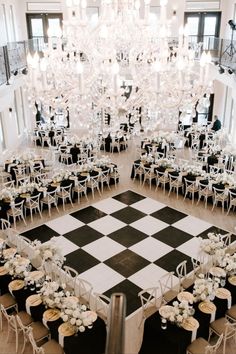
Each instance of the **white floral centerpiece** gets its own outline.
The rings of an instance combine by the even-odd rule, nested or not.
[[[68,322],[75,327],[76,332],[83,332],[88,328],[92,328],[93,324],[97,318],[97,314],[92,311],[89,311],[85,305],[81,304],[78,302],[78,298],[74,297],[66,297],[68,298],[64,298],[64,299],[61,310],[61,317],[64,322]]]
[[[38,240],[34,240],[31,244],[34,249],[34,256],[37,257],[37,256],[41,258],[43,262],[48,261],[52,261],[58,265],[58,266],[62,266],[65,260],[65,258],[63,255],[61,250],[56,243],[56,237],[52,237],[48,242],[42,243]]]
[[[4,264],[4,268],[8,271],[11,276],[17,278],[21,278],[23,279],[28,276],[29,272],[31,269],[30,260],[26,258],[21,257],[21,256],[17,254],[12,257],[13,258],[8,259],[6,263]]]
[[[204,274],[199,274],[197,279],[195,280],[193,290],[194,301],[196,302],[200,301],[213,300],[215,296],[215,292],[217,288],[218,288],[220,283],[220,279],[216,277],[212,278],[205,278]]]
[[[55,173],[52,177],[53,184],[54,183],[56,183],[60,182],[64,180],[66,180],[70,177],[71,173],[70,171],[64,170],[60,170],[59,172]]]
[[[216,262],[218,266],[219,266],[225,270],[227,274],[231,275],[236,274],[236,254],[231,255],[228,253],[227,253],[223,255],[219,255],[216,259]]]
[[[29,182],[31,183],[23,183],[19,188],[18,186],[17,190],[19,194],[23,193],[32,192],[36,189],[37,191],[40,186],[40,184],[33,182]]]
[[[161,158],[163,159],[158,160],[158,164],[159,166],[164,168],[168,168],[172,167],[172,164],[170,160],[166,158]]]
[[[224,242],[222,241],[221,234],[212,233],[208,233],[207,236],[209,238],[205,239],[201,239],[200,249],[206,253],[210,255],[214,255],[218,256],[223,254],[225,253],[224,246]]]
[[[173,322],[181,326],[182,322],[193,315],[194,314],[194,310],[189,302],[185,300],[180,301],[182,302],[174,301],[173,304],[173,310],[172,308],[167,318],[170,322]]]
[[[63,299],[66,295],[64,290],[66,287],[65,283],[60,285],[58,282],[52,280],[49,276],[46,276],[46,280],[43,282],[42,286],[39,290],[39,293],[41,297],[42,301],[47,307],[52,308],[60,308],[62,307]]]
[[[15,188],[5,188],[0,191],[0,200],[7,199],[12,200],[16,198],[17,197],[19,193],[17,189]]]
[[[182,167],[182,171],[186,172],[188,175],[197,176],[205,176],[206,173],[199,167],[193,165],[185,164]]]
[[[236,186],[236,181],[234,177],[234,176],[224,172],[225,173],[217,174],[215,178],[215,182],[218,184],[229,185],[231,187],[232,187]]]
[[[105,155],[102,155],[101,158],[96,160],[95,163],[97,167],[102,167],[107,165],[111,163],[111,158],[110,160],[109,156]]]

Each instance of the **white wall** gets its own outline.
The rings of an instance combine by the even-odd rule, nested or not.
[[[23,84],[23,76],[16,76],[13,81],[11,85],[4,85],[0,86],[0,111],[2,114],[2,121],[4,133],[6,148],[5,154],[21,145],[26,135],[26,129],[25,125],[31,130],[35,123],[35,119],[29,109],[28,110],[27,98],[23,92],[23,97],[25,112],[25,123],[23,117],[23,113],[19,103],[21,99],[20,94],[20,89]],[[20,129],[20,134],[18,134],[16,115],[15,108],[14,95],[14,91],[16,94],[16,98],[18,105],[18,109]],[[13,110],[10,113],[10,107]],[[0,153],[2,153],[1,149]]]
[[[0,46],[5,45],[7,42],[18,41],[25,39],[24,35],[24,31],[22,29],[25,25],[23,8],[21,5],[21,1],[19,0],[0,0]],[[12,5],[13,13],[14,23],[13,25],[11,15],[10,8]],[[4,16],[4,12],[3,8],[5,8],[7,26],[5,26]],[[15,27],[15,31],[14,32],[13,26]]]

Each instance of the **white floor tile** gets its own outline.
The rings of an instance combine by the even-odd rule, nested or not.
[[[138,254],[151,262],[153,262],[159,258],[160,258],[173,250],[173,248],[156,239],[148,237],[140,242],[137,243],[131,247],[129,249]]]
[[[108,215],[104,217],[103,217],[88,224],[88,226],[92,227],[92,228],[101,233],[104,235],[107,235],[118,230],[119,229],[126,226],[127,225],[123,222],[109,215]]]
[[[59,236],[55,238],[55,242],[57,246],[61,249],[62,254],[65,256],[70,253],[75,251],[76,250],[80,248],[75,244],[63,236]]]
[[[196,259],[198,259],[198,254],[200,250],[200,242],[199,238],[195,237],[193,237],[193,238],[184,243],[176,249],[187,255]]]
[[[69,215],[65,215],[52,220],[46,223],[46,225],[55,231],[60,234],[65,234],[80,227],[84,225],[84,223],[80,221],[68,214]]]
[[[112,198],[107,198],[107,199],[100,201],[92,205],[96,208],[102,211],[107,214],[111,214],[127,206],[127,205],[123,203]]]
[[[144,199],[139,201],[133,204],[132,203],[132,208],[134,208],[138,210],[147,214],[150,214],[161,209],[165,207],[166,205],[163,204],[150,198],[146,198]]]
[[[160,267],[154,264],[149,264],[149,265],[139,271],[128,278],[129,280],[142,289],[146,289],[152,287],[157,287],[158,285],[158,281],[161,277],[167,273],[167,271]]]
[[[194,236],[196,236],[212,226],[213,225],[209,223],[198,218],[192,216],[188,216],[184,218],[173,224],[171,225]]]
[[[85,251],[101,261],[102,262],[111,257],[121,252],[126,249],[125,247],[113,240],[107,237],[103,237],[81,248]]]
[[[146,234],[150,236],[162,230],[168,226],[169,225],[153,217],[148,215],[138,220],[131,224],[129,225],[131,226]]]
[[[87,280],[88,281],[93,285],[93,290],[94,292],[103,293],[105,292],[116,285],[124,280],[125,278],[121,275],[106,265],[102,263],[99,264],[84,272],[80,274],[80,277]]]

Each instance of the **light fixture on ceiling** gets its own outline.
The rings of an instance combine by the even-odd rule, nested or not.
[[[211,60],[210,54],[203,53],[196,64],[197,49],[189,43],[188,29],[181,27],[178,38],[171,38],[170,23],[167,19],[167,0],[160,0],[160,21],[153,26],[150,20],[150,0],[144,0],[144,16],[140,17],[140,0],[102,0],[100,15],[96,26],[90,24],[86,15],[86,0],[67,0],[68,19],[64,21],[63,34],[59,31],[56,41],[58,47],[54,49],[55,38],[49,33],[48,45],[45,49],[41,58],[36,52],[33,57],[29,53],[28,58],[30,80],[28,80],[31,101],[39,100],[56,110],[69,108],[71,117],[80,120],[84,118],[88,127],[92,127],[100,115],[100,121],[95,125],[99,131],[103,128],[106,111],[110,113],[113,124],[118,125],[120,112],[127,112],[135,121],[138,107],[142,107],[143,119],[148,117],[147,112],[159,112],[160,116],[166,114],[165,119],[169,118],[177,124],[178,118],[178,111],[185,112],[193,110],[198,100],[205,96],[208,100],[211,93],[209,67]],[[124,94],[129,86],[130,93],[128,97]]]

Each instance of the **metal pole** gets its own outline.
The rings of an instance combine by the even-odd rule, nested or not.
[[[126,307],[126,298],[124,294],[120,293],[115,293],[111,295],[110,314],[108,321],[108,327],[107,336],[106,349],[105,354],[123,354],[124,352],[125,325]]]
[[[7,80],[6,85],[10,85],[9,80],[11,76],[10,69],[9,58],[8,54],[8,50],[7,46],[3,46],[4,63],[5,64],[6,80]]]

